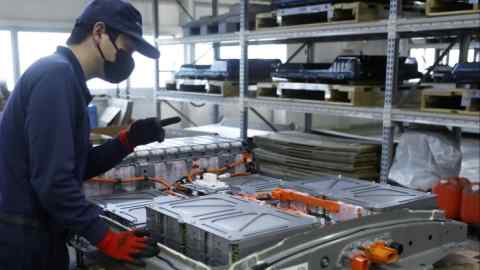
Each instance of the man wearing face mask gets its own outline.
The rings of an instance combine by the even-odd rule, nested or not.
[[[140,13],[130,4],[123,0],[93,0],[78,19],[67,43],[69,47],[59,47],[55,53],[36,62],[24,73],[18,82],[0,121],[0,269],[5,270],[21,269],[54,270],[68,269],[69,260],[66,245],[69,235],[81,235],[105,254],[115,259],[143,266],[142,258],[154,256],[159,250],[145,234],[137,232],[112,232],[99,216],[101,210],[87,202],[81,190],[83,181],[107,171],[118,163],[137,146],[165,139],[162,124],[175,123],[178,119],[159,120],[152,118],[135,122],[117,137],[100,146],[93,148],[89,145],[89,123],[86,109],[92,98],[85,82],[93,78],[101,78],[115,84],[127,79],[134,68],[132,54],[135,50],[150,58],[159,58],[159,52],[142,38],[142,21]]]

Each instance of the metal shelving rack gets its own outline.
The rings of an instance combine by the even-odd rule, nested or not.
[[[401,18],[401,0],[390,0],[389,20],[360,23],[343,23],[335,25],[305,25],[282,27],[252,31],[247,30],[246,23],[248,19],[248,0],[240,0],[241,6],[241,30],[237,33],[197,36],[167,40],[158,40],[159,45],[207,43],[233,43],[240,44],[241,51],[240,68],[240,96],[236,98],[215,97],[204,95],[160,92],[158,98],[162,100],[183,101],[187,102],[196,101],[217,104],[240,104],[241,110],[241,137],[246,140],[248,127],[248,108],[261,107],[306,113],[306,126],[311,126],[311,113],[378,120],[383,121],[381,177],[381,182],[387,181],[393,155],[393,133],[394,123],[417,123],[466,128],[480,129],[480,120],[476,117],[422,112],[394,108],[393,103],[397,89],[397,77],[399,46],[400,39],[404,37],[418,37],[436,35],[451,35],[452,31],[469,34],[480,32],[480,14],[432,17]],[[327,39],[331,42],[333,38],[339,41],[362,39],[387,39],[387,76],[385,84],[385,100],[383,108],[350,107],[339,105],[326,105],[293,100],[263,99],[248,98],[248,44],[266,44],[275,42],[294,43],[309,41],[314,42],[320,42]]]

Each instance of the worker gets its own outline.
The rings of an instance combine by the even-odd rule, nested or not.
[[[3,114],[0,124],[0,270],[65,270],[69,268],[69,258],[66,244],[73,235],[82,236],[106,255],[121,261],[141,265],[145,263],[144,258],[156,255],[159,249],[145,234],[137,232],[113,232],[99,216],[101,210],[87,201],[82,190],[82,182],[112,168],[131,152],[135,146],[164,140],[164,131],[157,120],[152,118],[137,121],[115,138],[98,147],[91,148],[89,141],[90,130],[87,109],[92,97],[85,82],[93,78],[100,78],[112,83],[118,83],[128,78],[134,68],[132,53],[136,51],[152,59],[159,58],[159,51],[142,38],[142,18],[138,10],[125,0],[95,0],[90,2],[78,19],[67,42],[68,47],[58,47],[53,55],[40,59],[27,69],[17,83]],[[35,50],[36,43],[31,43],[31,50]]]

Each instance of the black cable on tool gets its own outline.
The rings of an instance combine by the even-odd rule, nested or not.
[[[175,270],[182,270],[178,268],[172,263],[172,262],[165,258],[161,257],[158,255],[155,256],[155,257],[165,263],[171,268]]]
[[[205,106],[206,104],[207,103],[197,104],[193,103],[195,102],[190,102],[190,106],[191,105],[196,108],[200,108]]]

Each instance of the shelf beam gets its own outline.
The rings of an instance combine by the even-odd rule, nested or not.
[[[426,112],[415,111],[403,109],[393,109],[392,120],[396,122],[411,123],[423,124],[454,127],[469,128],[474,129],[480,131],[480,120],[478,116],[472,116],[453,114],[432,113]]]
[[[343,105],[334,105],[326,103],[305,100],[272,98],[264,97],[260,98],[245,98],[245,106],[252,107],[258,109],[267,108],[275,110],[285,110],[295,112],[317,114],[349,117],[362,119],[383,120],[383,113],[384,109],[380,107],[355,107]],[[393,122],[415,123],[432,125],[456,127],[476,129],[480,129],[480,119],[475,116],[422,112],[418,110],[398,109],[392,109],[392,113],[391,118]],[[214,95],[191,93],[171,91],[160,91],[157,96],[158,100],[166,100],[180,102],[196,102],[212,104],[229,105],[234,105],[239,104],[239,97],[225,97]]]
[[[270,108],[274,110],[285,110],[293,112],[307,113],[327,115],[349,117],[363,119],[382,120],[382,108],[357,107],[342,105],[334,105],[326,103],[304,100],[271,98],[266,97],[264,98],[248,98],[247,103],[249,107],[262,108]]]
[[[360,39],[386,39],[388,34],[388,20],[380,20],[371,22],[353,23],[325,24],[313,24],[279,27],[275,27],[245,32],[247,38],[250,43],[275,43],[279,41],[286,42],[290,40],[301,43],[306,39],[325,38],[325,41],[332,42],[331,38],[341,39],[342,41]],[[399,18],[397,21],[397,32],[403,37],[416,37],[440,35],[451,33],[451,31],[470,32],[477,32],[480,27],[480,16],[477,14],[469,15],[442,16],[432,17],[406,18]],[[158,40],[159,45],[167,45],[191,43],[195,43],[234,42],[238,44],[240,39],[240,32],[232,33],[196,36],[177,38],[167,40],[163,39]]]
[[[239,104],[239,97],[224,97],[216,95],[193,93],[180,92],[172,91],[160,91],[157,95],[157,100],[165,100],[181,102],[196,102],[212,104],[220,104],[224,105],[226,104],[230,105]]]

